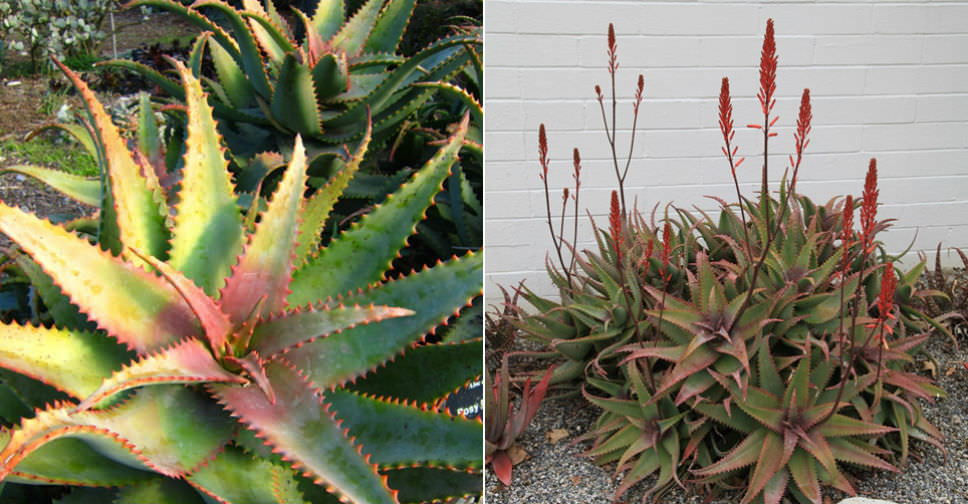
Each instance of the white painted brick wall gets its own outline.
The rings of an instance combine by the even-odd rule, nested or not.
[[[917,235],[915,250],[933,250],[939,241],[945,246],[968,247],[968,1],[701,1],[653,2],[613,0],[485,0],[486,129],[486,291],[488,304],[500,301],[497,284],[511,286],[522,280],[542,295],[554,294],[543,270],[550,245],[537,159],[537,128],[542,121],[548,129],[553,212],[558,213],[561,187],[571,186],[571,150],[577,146],[583,155],[582,205],[603,223],[615,181],[593,85],[608,89],[605,35],[609,21],[616,24],[620,67],[618,74],[620,152],[626,152],[631,122],[631,99],[638,73],[645,75],[645,94],[626,192],[645,209],[658,202],[716,210],[705,194],[734,199],[729,169],[721,154],[717,110],[721,77],[730,77],[740,154],[749,158],[740,169],[744,193],[751,196],[759,183],[761,136],[743,125],[760,120],[756,98],[759,56],[766,19],[774,18],[779,58],[777,89],[778,136],[771,142],[773,187],[793,144],[792,134],[802,88],[811,88],[814,128],[801,172],[800,190],[819,202],[848,192],[860,195],[869,157],[877,157],[881,188],[879,216],[899,219],[892,230],[881,236],[891,250],[900,251]],[[591,248],[594,243],[586,220],[582,221],[578,247]]]

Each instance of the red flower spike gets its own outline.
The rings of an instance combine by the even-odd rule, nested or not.
[[[563,202],[567,202],[569,195],[569,188],[565,187],[562,192],[562,200]]]
[[[574,148],[573,153],[573,162],[574,172],[573,177],[575,181],[576,194],[580,187],[580,183],[581,161],[580,154],[578,148]]]
[[[725,142],[728,144],[731,140],[733,128],[732,109],[731,100],[729,90],[729,82],[727,77],[722,78],[721,90],[719,100],[719,125],[724,137]]]
[[[614,73],[618,66],[617,59],[617,47],[614,29],[614,25],[610,22],[608,30],[608,51],[607,49],[609,60],[609,73],[614,75]]]
[[[811,129],[812,112],[810,100],[810,92],[808,88],[805,88],[802,95],[797,124],[797,130],[795,134],[796,146],[798,157],[806,146],[806,138]]]
[[[642,279],[643,283],[646,281],[648,272],[650,267],[649,261],[653,253],[654,249],[654,238],[649,238],[647,242],[645,252],[641,261],[642,273]]]
[[[863,203],[860,210],[860,220],[863,244],[865,252],[869,252],[868,248],[872,245],[873,237],[873,230],[876,222],[877,202],[879,191],[877,187],[877,180],[876,159],[872,158],[870,161],[869,168],[865,179],[865,183],[863,193]]]
[[[638,113],[640,105],[643,99],[644,85],[644,78],[642,74],[639,74],[635,96],[635,102],[633,106],[634,113]]]
[[[777,63],[777,59],[774,35],[773,20],[768,18],[766,29],[761,55],[760,70],[760,90],[757,96],[760,102],[763,113],[766,114],[772,109],[775,103],[773,96],[775,89],[775,82]]]
[[[853,235],[853,220],[854,204],[852,195],[847,195],[844,204],[842,230],[841,235],[842,245],[845,249],[849,247],[851,243],[851,239]]]
[[[881,323],[885,322],[890,316],[890,312],[893,307],[895,290],[897,285],[897,279],[894,271],[892,262],[887,262],[883,274],[881,284],[881,291],[877,302],[878,308],[878,318]]]
[[[539,126],[539,161],[543,171],[538,175],[543,181],[546,178],[549,165],[547,155],[548,150],[545,126],[542,122]]]
[[[610,231],[615,247],[617,260],[621,263],[622,252],[621,248],[623,239],[622,232],[622,224],[618,193],[617,191],[613,190],[611,196],[611,201],[609,219]]]

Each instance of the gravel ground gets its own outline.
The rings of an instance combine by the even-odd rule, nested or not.
[[[545,402],[527,431],[518,442],[530,457],[513,468],[513,486],[505,487],[488,469],[485,490],[488,504],[512,504],[557,503],[592,504],[612,502],[619,480],[580,454],[590,446],[590,441],[575,445],[569,442],[584,433],[599,414],[597,409],[579,398]],[[927,346],[927,351],[938,363],[938,382],[948,395],[932,404],[922,404],[925,416],[944,433],[947,458],[934,446],[912,440],[911,459],[900,474],[885,472],[857,472],[847,476],[855,478],[855,487],[861,496],[893,501],[899,504],[935,503],[940,504],[968,503],[968,373],[962,363],[968,360],[968,340],[960,337],[961,349],[956,351],[948,338],[937,336]],[[695,493],[689,494],[677,488],[659,500],[645,501],[664,504],[700,504],[705,502],[705,496]],[[620,502],[641,502],[645,492],[653,483],[648,478],[631,489]],[[825,503],[836,503],[848,496],[830,488],[824,488]],[[569,438],[552,443],[546,433],[562,428],[568,430]],[[726,504],[739,501],[741,493],[721,495],[709,504]]]

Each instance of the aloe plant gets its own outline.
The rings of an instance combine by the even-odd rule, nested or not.
[[[819,206],[796,189],[811,127],[810,90],[803,91],[794,137],[794,150],[777,194],[768,190],[768,151],[777,117],[773,112],[777,56],[770,19],[761,54],[759,99],[764,122],[749,126],[761,131],[764,146],[761,191],[755,200],[741,195],[735,170],[744,162],[736,145],[728,78],[721,81],[719,120],[725,157],[736,187],[737,203],[721,201],[718,217],[668,206],[658,223],[625,206],[623,159],[613,158],[619,190],[613,191],[607,229],[594,228],[598,249],[578,254],[565,238],[564,217],[555,229],[546,185],[548,221],[558,261],[547,268],[561,300],[542,298],[524,287],[520,292],[536,313],[515,322],[524,335],[547,345],[545,349],[527,355],[559,363],[551,382],[562,392],[578,393],[604,411],[584,438],[594,442],[586,454],[624,474],[616,498],[653,474],[657,476],[646,496],[691,484],[744,489],[737,501],[777,504],[787,496],[800,502],[821,503],[823,485],[856,494],[843,470],[855,466],[898,472],[908,460],[912,438],[943,448],[941,432],[922,415],[920,401],[933,401],[945,392],[910,368],[915,354],[940,324],[917,308],[931,292],[916,289],[924,261],[905,274],[895,271],[894,260],[875,236],[891,224],[878,218],[877,160],[872,159],[858,204],[851,194]],[[543,125],[539,130],[540,178],[548,183],[547,138]],[[614,82],[617,61],[614,28],[608,27],[609,73]],[[633,104],[635,125],[644,87],[640,75]],[[576,216],[581,155],[574,151]],[[613,154],[615,150],[613,121],[604,125]],[[605,119],[606,98],[596,85],[597,97]],[[562,217],[572,199],[564,192]],[[853,214],[859,206],[859,230],[855,230]]]
[[[199,79],[178,62],[187,104],[187,135],[178,193],[161,184],[148,156],[141,149],[129,150],[116,126],[81,79],[62,65],[86,102],[105,170],[100,187],[101,211],[95,224],[83,221],[58,226],[0,202],[0,229],[18,244],[5,267],[30,278],[52,325],[39,325],[40,318],[0,325],[0,364],[3,380],[2,414],[14,424],[0,433],[0,479],[13,483],[108,487],[102,491],[77,490],[77,499],[100,497],[115,502],[330,502],[420,502],[480,493],[482,422],[450,414],[444,406],[449,395],[480,376],[480,338],[470,325],[455,317],[481,293],[482,253],[471,253],[392,280],[385,274],[430,204],[456,157],[467,127],[466,118],[436,155],[382,204],[320,249],[317,238],[332,204],[358,168],[370,138],[369,131],[329,185],[306,199],[307,161],[299,135],[289,163],[265,209],[242,207],[234,190],[224,149]],[[438,344],[424,338],[436,332]],[[40,175],[55,180],[54,171]]]
[[[532,390],[530,379],[525,382],[517,410],[513,410],[510,388],[511,382],[508,366],[507,358],[504,358],[500,369],[492,380],[490,373],[485,372],[486,388],[488,396],[486,401],[485,462],[490,464],[499,480],[507,486],[511,486],[513,462],[508,452],[517,440],[524,432],[537,413],[538,409],[546,394],[551,376],[550,369]]]
[[[246,158],[263,151],[289,151],[294,134],[301,134],[312,159],[324,151],[334,155],[345,144],[359,144],[365,136],[368,108],[373,116],[372,144],[379,145],[394,137],[403,122],[473,60],[480,58],[480,29],[445,37],[408,58],[395,54],[416,0],[368,0],[350,18],[343,1],[320,2],[312,14],[293,9],[299,26],[292,26],[279,14],[271,1],[244,0],[239,10],[219,0],[208,0],[186,7],[174,0],[137,0],[127,5],[161,8],[179,16],[203,31],[193,47],[189,64],[195,77],[201,78],[201,61],[206,48],[214,63],[215,75],[206,77],[215,114],[221,119],[220,128],[235,156]],[[184,91],[171,79],[135,62],[119,60],[111,64],[137,71],[183,103]],[[478,113],[481,108],[469,94],[465,98]]]

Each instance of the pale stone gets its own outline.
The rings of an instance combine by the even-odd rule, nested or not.
[[[883,500],[864,497],[852,497],[840,501],[836,504],[898,504],[893,501]]]

